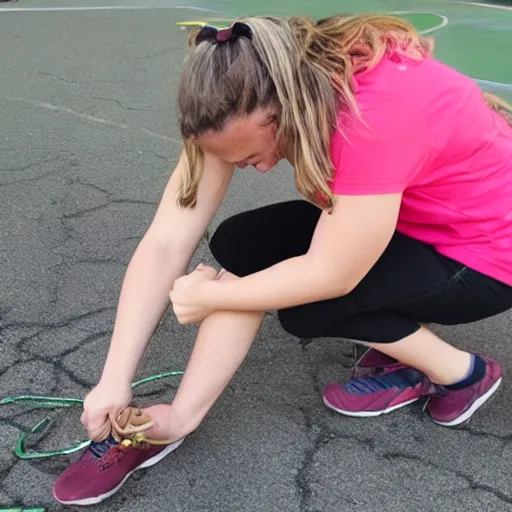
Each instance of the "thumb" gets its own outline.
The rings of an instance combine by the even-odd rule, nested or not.
[[[108,438],[112,431],[112,426],[110,421],[107,417],[102,424],[94,428],[87,429],[89,436],[90,440],[97,443],[103,441]]]
[[[99,427],[104,424],[106,417],[107,419],[107,414],[103,411],[84,411],[81,417],[81,421],[83,425],[88,431],[97,429]]]
[[[90,439],[94,442],[98,442],[102,441],[107,438],[110,434],[111,430],[111,425],[107,414],[103,413],[99,413],[95,414],[86,414],[82,415],[82,422],[85,428],[88,433]]]

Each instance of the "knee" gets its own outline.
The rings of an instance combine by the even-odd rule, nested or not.
[[[284,330],[290,334],[298,338],[312,338],[317,337],[318,333],[315,334],[315,330],[314,321],[313,323],[307,314],[306,316],[300,307],[294,307],[287,309],[278,311],[277,313],[279,321]]]
[[[221,266],[231,271],[234,263],[237,258],[236,250],[237,246],[236,240],[239,239],[240,231],[239,224],[237,221],[237,216],[224,220],[217,228],[209,241],[210,250],[213,256]]]

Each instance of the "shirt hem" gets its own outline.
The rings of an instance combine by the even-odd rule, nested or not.
[[[512,287],[512,277],[510,273],[490,265],[488,261],[483,260],[466,252],[462,253],[456,248],[434,246],[439,253],[460,263],[480,273],[507,285]]]

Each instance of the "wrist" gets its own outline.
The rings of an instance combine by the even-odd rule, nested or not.
[[[110,386],[114,385],[116,386],[131,385],[132,381],[132,377],[125,372],[121,371],[117,368],[112,368],[105,366],[100,379],[100,384]]]
[[[220,297],[219,282],[214,280],[210,280],[202,282],[199,292],[199,300],[203,307],[208,310],[215,311],[219,309],[219,299]]]

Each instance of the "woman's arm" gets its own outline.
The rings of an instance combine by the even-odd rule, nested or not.
[[[169,292],[174,281],[185,272],[196,248],[224,197],[233,172],[233,166],[207,155],[204,163],[205,167],[198,191],[197,205],[193,208],[180,208],[176,202],[184,159],[183,154],[167,185],[152,223],[136,250],[129,264],[122,287],[111,343],[101,380],[131,382],[135,374],[140,361],[153,333],[169,305]]]
[[[213,310],[258,311],[280,309],[346,295],[355,288],[380,257],[394,234],[401,202],[401,193],[370,196],[338,196],[332,213],[323,212],[315,231],[309,251],[305,255],[288,259],[269,268],[238,280],[226,282],[212,281],[200,282],[197,287],[179,287],[179,280],[170,296],[177,311],[183,304],[194,303]]]

